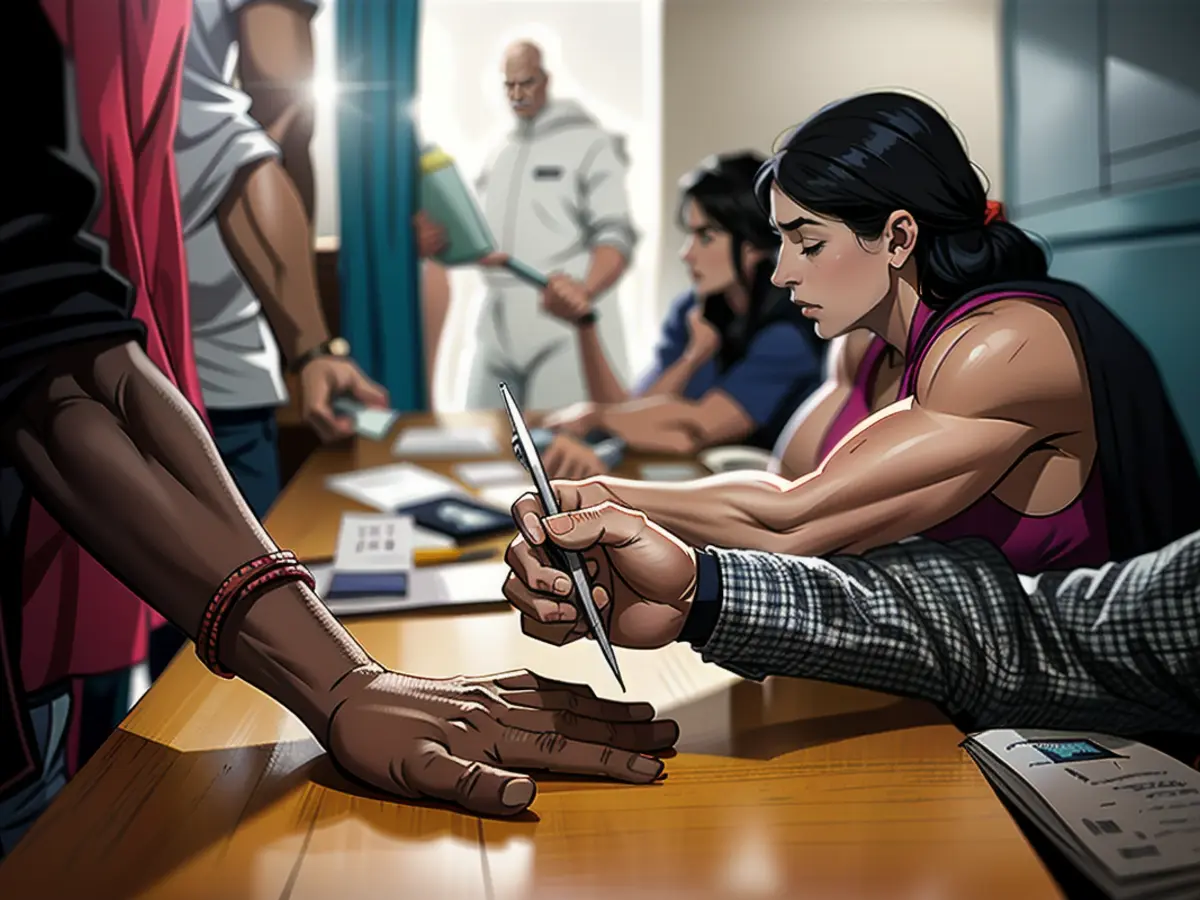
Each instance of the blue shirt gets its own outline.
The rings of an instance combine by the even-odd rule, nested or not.
[[[771,320],[751,336],[744,354],[724,368],[716,357],[697,370],[684,388],[683,398],[697,402],[711,390],[721,390],[739,405],[754,423],[755,429],[742,443],[771,450],[791,416],[823,380],[823,357],[816,349],[813,337],[805,335],[801,328],[812,328],[808,322],[793,316]],[[687,316],[697,301],[695,294],[689,291],[674,301],[664,323],[655,352],[655,362],[636,385],[635,394],[642,395],[671,366],[681,358],[689,341]]]

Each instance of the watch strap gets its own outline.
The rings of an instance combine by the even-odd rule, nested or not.
[[[336,337],[322,342],[304,353],[291,363],[289,369],[293,374],[297,373],[310,362],[319,357],[332,356],[339,358],[345,358],[349,356],[349,345],[344,338]]]

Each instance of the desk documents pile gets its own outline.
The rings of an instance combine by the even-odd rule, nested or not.
[[[995,789],[1025,813],[1089,880],[1113,900],[1200,897],[1200,772],[1156,750],[1137,742],[1100,735],[1032,730],[993,730],[970,736],[963,744]]]

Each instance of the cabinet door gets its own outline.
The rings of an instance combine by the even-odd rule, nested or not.
[[[1006,8],[1007,19],[1009,102],[1010,203],[1024,213],[1035,212],[1050,201],[1095,193],[1101,185],[1099,0],[1011,0]]]
[[[1200,61],[1195,44],[1200,38],[1200,0],[1107,0],[1104,7],[1106,51],[1105,68],[1106,149],[1110,184],[1115,189],[1127,189],[1200,175]]]

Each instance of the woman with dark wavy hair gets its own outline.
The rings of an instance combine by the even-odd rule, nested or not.
[[[1019,572],[1094,565],[1151,551],[1200,527],[1200,478],[1152,358],[1130,331],[1085,288],[1048,276],[1046,255],[1025,233],[999,216],[952,125],[926,101],[883,91],[829,105],[791,132],[759,173],[756,193],[782,238],[773,280],[833,344],[829,381],[802,407],[778,444],[779,473],[729,476],[668,488],[603,478],[560,489],[567,509],[615,498],[693,543],[814,555],[862,551],[921,533],[941,541],[973,535],[996,543]]]
[[[543,456],[550,476],[576,478],[603,472],[606,465],[583,438],[595,443],[613,439],[635,450],[692,453],[711,445],[738,443],[770,449],[798,407],[820,385],[827,343],[816,337],[813,326],[789,300],[788,292],[771,283],[779,239],[755,195],[755,178],[765,158],[754,151],[711,156],[680,179],[676,223],[687,236],[679,255],[689,274],[690,288],[673,302],[661,329],[653,364],[630,391],[614,375],[593,322],[579,319],[577,310],[550,308],[551,313],[579,323],[580,356],[592,403],[575,407],[547,421],[561,431]]]

